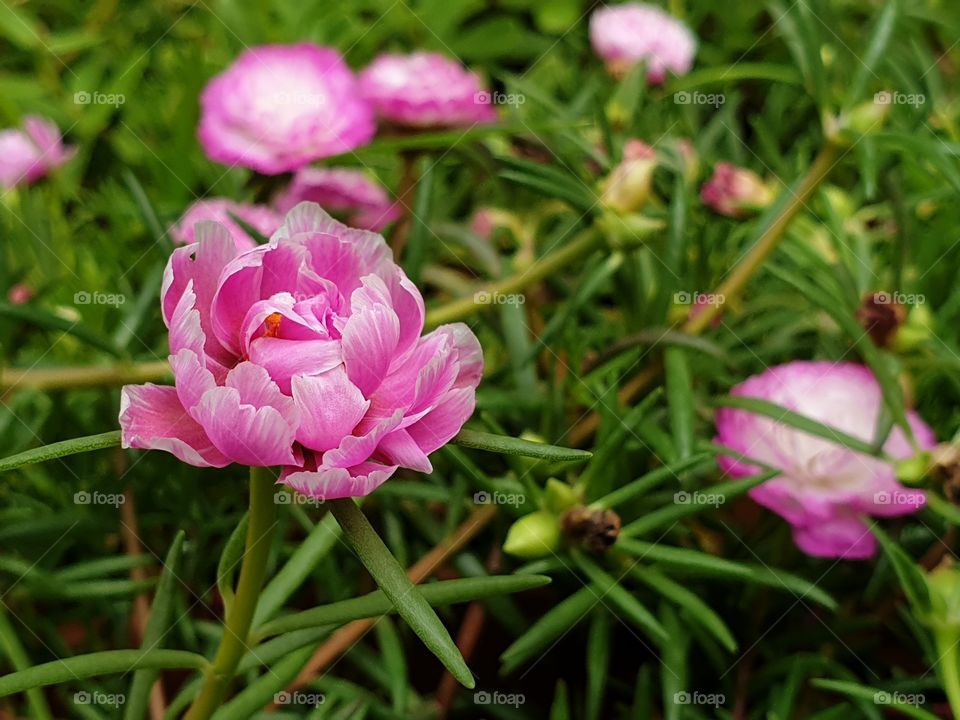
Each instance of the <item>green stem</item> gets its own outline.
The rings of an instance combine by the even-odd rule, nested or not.
[[[276,524],[277,508],[273,497],[275,490],[274,479],[266,468],[250,467],[250,501],[245,549],[236,593],[224,627],[224,632],[211,668],[206,674],[199,694],[186,715],[184,720],[206,720],[221,706],[239,661],[247,651],[251,625],[265,577],[267,561]]]
[[[491,302],[478,302],[477,296],[483,294],[495,301],[499,296],[514,294],[550,276],[574,265],[576,261],[587,255],[601,245],[604,236],[592,227],[584,231],[574,240],[560,249],[537,260],[523,270],[503,280],[476,287],[473,295],[446,304],[427,313],[425,325],[429,328],[465,318],[486,308],[495,307]]]
[[[171,368],[166,360],[150,362],[67,368],[0,369],[0,393],[24,387],[46,390],[68,387],[84,387],[135,384],[153,381],[159,381],[171,376]]]
[[[952,713],[953,717],[960,718],[960,662],[960,649],[957,644],[960,638],[956,632],[935,631],[936,646],[940,659],[938,663],[940,674]]]
[[[0,647],[9,660],[15,671],[22,671],[31,667],[31,663],[12,626],[2,605],[0,605]],[[25,691],[32,711],[32,716],[41,720],[52,720],[52,714],[41,691],[36,686]]]

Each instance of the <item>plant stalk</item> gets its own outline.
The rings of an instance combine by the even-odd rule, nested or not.
[[[248,649],[247,643],[256,607],[265,578],[267,561],[276,525],[277,508],[273,497],[275,490],[274,479],[267,468],[251,467],[249,516],[245,547],[237,590],[225,623],[223,635],[212,665],[206,674],[199,694],[185,716],[185,720],[207,720],[221,705],[239,662]]]

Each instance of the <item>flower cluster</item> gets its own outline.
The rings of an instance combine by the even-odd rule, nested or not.
[[[31,184],[52,170],[64,164],[74,156],[76,149],[63,144],[60,132],[54,123],[37,116],[28,116],[23,119],[22,128],[10,128],[0,131],[0,188],[9,189],[22,184]]]

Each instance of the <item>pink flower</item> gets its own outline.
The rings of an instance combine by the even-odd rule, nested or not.
[[[906,488],[896,480],[894,468],[889,462],[869,456],[744,410],[724,408],[717,413],[717,442],[783,471],[781,475],[749,491],[754,500],[785,518],[793,527],[794,542],[807,554],[821,557],[868,558],[876,552],[876,541],[863,519],[865,515],[885,517],[913,513],[926,502],[922,491]],[[863,440],[871,440],[883,402],[880,387],[869,368],[851,363],[795,361],[769,369],[734,388],[732,395],[765,399]],[[915,453],[902,430],[895,427],[883,448],[886,455],[897,460],[912,457]],[[907,416],[920,448],[932,448],[936,442],[933,432],[912,410]],[[746,476],[759,472],[759,467],[724,456],[720,465],[733,476]]]
[[[483,366],[482,351],[474,334],[463,324],[444,325],[421,337],[425,311],[421,294],[394,262],[382,236],[341,225],[312,202],[294,207],[268,244],[239,252],[225,226],[202,222],[196,229],[197,242],[174,251],[165,272],[161,300],[163,316],[168,328],[175,387],[139,385],[123,387],[120,417],[123,447],[166,450],[191,465],[222,467],[232,463],[259,466],[282,466],[281,481],[309,496],[328,499],[366,495],[388,479],[399,466],[431,473],[428,455],[451,439],[472,413]]]
[[[9,289],[7,297],[11,305],[23,305],[29,302],[34,297],[34,289],[29,285],[25,283],[18,283]]]
[[[318,168],[310,167],[299,170],[288,188],[275,200],[275,205],[280,212],[286,212],[302,201],[316,202],[328,211],[343,216],[348,225],[366,230],[379,231],[401,215],[399,205],[393,202],[386,190],[360,170],[341,168]]]
[[[701,187],[701,201],[716,212],[730,217],[739,218],[747,217],[754,212],[771,204],[774,199],[773,190],[757,175],[748,169],[740,168],[729,163],[723,162],[716,165],[713,176]]]
[[[213,221],[225,226],[239,250],[246,250],[255,247],[258,243],[230,216],[235,216],[258,232],[267,239],[278,229],[282,222],[282,216],[266,206],[237,203],[224,198],[199,200],[190,206],[175,226],[171,228],[170,233],[176,244],[187,244],[195,241],[195,224],[205,221]]]
[[[66,163],[75,155],[76,148],[64,146],[60,132],[53,123],[37,116],[26,116],[21,130],[12,128],[0,131],[0,188],[9,189],[17,185],[31,183],[46,175],[49,171]]]
[[[465,126],[496,121],[496,113],[491,104],[491,96],[477,75],[464,68],[457,62],[437,53],[419,51],[407,55],[383,53],[359,74],[362,95],[371,102],[380,117],[395,124],[416,127]]]
[[[619,76],[625,74],[639,62],[645,63],[648,82],[655,84],[661,84],[669,71],[679,76],[685,74],[691,69],[697,45],[697,39],[687,26],[660,8],[644,3],[625,3],[620,5],[602,7],[594,12],[590,21],[590,38],[595,52],[605,63],[612,75]]]
[[[265,174],[276,174],[297,169],[316,159],[346,152],[369,142],[376,131],[371,107],[360,98],[355,77],[337,50],[308,43],[293,45],[266,45],[247,50],[225,71],[211,80],[201,95],[201,118],[198,133],[200,141],[209,157],[219,162],[251,168]]]

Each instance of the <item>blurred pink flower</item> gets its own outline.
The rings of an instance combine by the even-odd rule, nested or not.
[[[697,46],[696,37],[686,25],[658,7],[643,3],[630,2],[619,5],[604,6],[594,12],[590,20],[590,39],[595,52],[605,63],[609,71],[616,76],[623,75],[639,62],[645,63],[648,82],[659,85],[665,80],[668,72],[678,75],[686,74],[691,69]]]
[[[379,117],[395,124],[416,127],[435,127],[468,126],[478,123],[495,122],[497,115],[491,103],[491,93],[485,89],[479,77],[456,61],[437,53],[419,51],[407,55],[386,53],[379,56],[359,74],[361,93],[372,103]]]
[[[483,365],[482,351],[474,334],[463,324],[444,325],[421,337],[425,309],[420,293],[394,261],[382,236],[341,225],[312,202],[294,207],[269,243],[241,253],[223,225],[202,222],[196,230],[197,242],[174,251],[164,275],[161,303],[168,329],[175,386],[139,385],[123,387],[120,417],[123,447],[165,450],[191,465],[222,467],[232,463],[259,466],[283,466],[280,481],[309,496],[324,499],[366,495],[388,479],[399,466],[431,473],[429,454],[449,441],[472,414]]]
[[[34,297],[34,289],[29,285],[25,283],[19,283],[9,288],[7,297],[9,302],[14,305],[22,305],[27,303]]]
[[[297,172],[290,185],[273,203],[280,212],[286,212],[302,201],[316,202],[329,212],[341,216],[349,226],[378,232],[400,216],[400,207],[380,184],[370,178],[363,171],[345,168],[323,168],[307,167]]]
[[[716,164],[713,176],[701,188],[701,201],[716,212],[723,215],[736,218],[746,217],[758,210],[766,207],[774,201],[774,191],[755,172],[724,162]]]
[[[887,461],[862,454],[748,411],[723,407],[717,414],[718,443],[782,470],[782,474],[751,490],[749,495],[757,502],[780,515],[792,524],[795,543],[807,554],[821,557],[866,558],[874,555],[877,545],[862,516],[893,516],[914,513],[925,503],[924,492],[902,486],[896,479],[894,467]],[[863,440],[871,441],[883,402],[880,386],[869,369],[859,364],[806,361],[795,361],[769,369],[732,389],[732,395],[765,399]],[[894,428],[883,449],[893,459],[906,459],[915,454],[902,429]],[[924,449],[935,446],[934,432],[912,410],[907,416],[919,446]],[[761,469],[730,457],[721,457],[721,466],[732,476],[748,476]]]
[[[225,226],[234,240],[238,249],[243,250],[254,248],[258,243],[230,216],[235,216],[258,232],[267,239],[278,229],[282,222],[282,216],[267,206],[239,203],[223,198],[212,198],[198,201],[191,205],[178,222],[170,231],[171,236],[177,244],[185,244],[194,242],[195,226],[198,222],[207,221],[217,222]]]
[[[276,174],[297,169],[319,158],[344,153],[369,142],[376,131],[372,110],[360,96],[355,76],[336,50],[307,43],[294,45],[264,45],[247,50],[225,71],[211,80],[201,95],[201,118],[198,133],[200,141],[209,157],[218,162],[251,168],[265,174]]]
[[[37,116],[26,116],[20,129],[11,128],[0,131],[0,187],[8,189],[21,184],[29,184],[46,175],[49,171],[66,163],[76,154],[76,148],[64,146],[60,132],[54,123]]]

